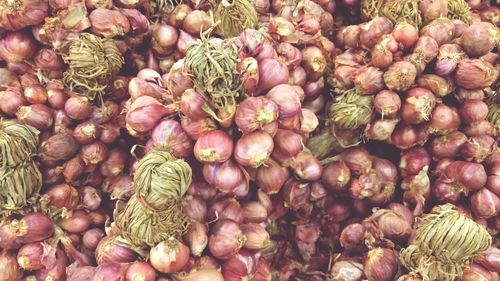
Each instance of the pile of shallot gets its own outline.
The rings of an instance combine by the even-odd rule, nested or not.
[[[365,19],[366,9],[378,10],[367,0],[255,0],[213,1],[117,0],[0,0],[0,119],[11,120],[39,132],[38,152],[31,156],[42,175],[43,187],[25,207],[12,211],[0,206],[0,281],[218,281],[269,280],[336,281],[441,281],[404,267],[400,252],[416,242],[416,230],[434,207],[448,203],[494,237],[488,250],[463,261],[457,281],[499,281],[500,177],[500,9],[490,0],[457,0],[383,1],[384,5],[403,5],[400,17],[388,19],[381,13]],[[177,203],[188,223],[173,233],[183,233],[154,245],[139,245],[125,239],[115,220],[133,197],[146,210],[155,212],[144,197],[156,195],[136,190],[139,161],[151,151],[164,151],[190,165],[193,177]],[[0,199],[13,197],[4,195],[9,173],[0,174]],[[416,14],[422,19],[420,27],[399,19]],[[192,66],[205,71],[206,85],[201,86]],[[213,51],[197,53],[190,47],[201,42]],[[132,225],[149,234],[156,230],[143,225]],[[180,181],[173,171],[163,178]],[[252,15],[252,19],[234,18],[234,14]],[[234,92],[229,93],[212,88],[214,84]],[[0,137],[9,137],[9,131],[0,128]],[[459,7],[468,14],[452,16]],[[0,154],[0,163],[6,162],[8,156]],[[223,37],[238,30],[238,37]]]

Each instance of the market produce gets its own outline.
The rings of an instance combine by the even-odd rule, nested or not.
[[[0,281],[205,281],[270,281],[500,281],[499,247],[500,205],[500,7],[492,0],[182,0],[84,0],[0,0]]]

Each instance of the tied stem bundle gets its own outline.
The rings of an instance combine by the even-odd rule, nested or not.
[[[35,155],[38,143],[38,131],[33,127],[19,124],[11,120],[0,120],[0,215],[8,215],[13,212],[18,212],[27,206],[33,204],[37,198],[42,185],[42,176],[35,162],[32,158]]]
[[[192,77],[195,89],[199,92],[204,94],[213,104],[216,109],[221,113],[227,114],[227,119],[231,118],[234,114],[236,109],[236,98],[238,97],[241,86],[239,74],[237,71],[238,51],[236,44],[230,40],[224,40],[221,44],[215,43],[206,38],[206,35],[202,34],[200,40],[190,45],[186,52],[185,63],[185,67],[187,71]],[[210,107],[206,106],[203,109],[215,119],[221,121],[216,114],[212,111]],[[208,30],[206,34],[209,34],[212,30]]]
[[[448,13],[447,17],[451,19],[457,19],[462,21],[466,23],[467,24],[471,24],[472,20],[469,4],[464,0],[448,0]]]
[[[124,63],[123,57],[113,40],[99,37],[89,33],[82,33],[78,38],[70,44],[68,52],[63,55],[63,59],[68,65],[68,70],[64,72],[63,80],[66,86],[75,92],[90,99],[94,99],[98,95],[103,95],[111,80],[118,72]]]
[[[370,122],[373,109],[373,103],[374,99],[373,96],[363,95],[357,88],[353,88],[346,91],[341,95],[335,98],[335,100],[330,107],[329,112],[329,118],[328,122],[341,129],[345,129],[354,130],[369,123]]]
[[[418,273],[422,277],[424,281],[452,281],[462,275],[464,266],[474,257],[487,249],[492,244],[492,238],[485,228],[479,225],[456,210],[454,206],[450,204],[435,207],[431,213],[424,216],[416,230],[414,242],[407,248],[401,251],[400,258],[404,266],[414,273]]]
[[[487,119],[493,126],[495,130],[500,130],[500,91],[497,93],[494,92],[492,96],[488,98],[487,102],[488,106],[488,112]],[[500,85],[500,81],[498,85],[500,86]],[[500,89],[500,87],[499,88],[496,89]]]
[[[394,23],[401,22],[406,22],[412,25],[417,27],[421,26],[422,22],[422,17],[419,10],[419,0],[386,0],[380,11],[381,15],[386,17]]]
[[[189,165],[183,160],[177,159],[169,153],[164,151],[153,151],[148,154],[139,162],[138,167],[134,175],[134,183],[135,193],[127,203],[123,211],[117,215],[116,220],[117,225],[121,230],[122,237],[135,247],[153,246],[162,241],[166,240],[171,237],[175,237],[184,233],[188,224],[188,220],[182,212],[181,204],[181,200],[191,182],[192,171]]]
[[[0,169],[4,169],[21,164],[30,158],[37,151],[38,141],[38,130],[30,126],[19,124],[12,120],[0,120]]]
[[[237,36],[246,29],[255,28],[258,22],[258,15],[252,1],[246,0],[221,0],[220,2],[213,4],[214,7],[213,12],[215,21],[220,23],[216,27],[216,32],[224,38],[229,38]]]
[[[177,5],[181,4],[184,2],[181,0],[152,0],[150,4],[150,14],[152,19],[156,20],[160,20],[170,15]]]

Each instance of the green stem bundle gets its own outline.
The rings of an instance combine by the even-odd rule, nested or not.
[[[190,45],[186,52],[185,65],[186,70],[192,77],[195,89],[199,92],[204,94],[213,104],[217,111],[221,113],[228,113],[228,118],[232,117],[236,109],[236,98],[238,97],[241,86],[239,74],[237,71],[238,53],[238,47],[230,40],[224,40],[220,45],[210,41],[203,33],[201,39]],[[218,117],[210,108],[206,107],[205,110],[216,119],[220,120]]]
[[[464,266],[474,257],[489,248],[492,242],[492,238],[486,229],[455,209],[452,203],[435,207],[431,213],[424,216],[422,220],[417,227],[414,242],[400,253],[401,263],[413,273],[418,273],[424,281],[451,281],[455,280],[462,275]]]
[[[19,124],[11,120],[0,120],[0,215],[8,215],[13,212],[21,212],[26,207],[35,203],[42,185],[42,176],[36,163],[33,158],[36,155],[38,143],[38,130],[30,126]]]
[[[191,182],[192,171],[189,165],[183,159],[177,159],[169,153],[164,151],[153,151],[149,153],[139,162],[138,167],[134,175],[134,183],[135,193],[127,203],[123,211],[116,215],[116,224],[121,230],[121,236],[131,244],[136,247],[152,246],[171,237],[176,237],[184,233],[187,230],[188,220],[182,212],[181,203],[182,197],[186,192]]]
[[[66,86],[75,92],[90,99],[94,99],[96,96],[104,94],[111,80],[118,72],[124,63],[123,58],[118,48],[112,39],[102,38],[89,33],[82,33],[79,38],[72,42],[67,53],[63,55],[63,59],[68,65],[68,69],[64,72],[63,79]]]
[[[246,29],[255,28],[258,22],[258,15],[256,10],[252,1],[248,0],[220,0],[220,2],[213,4],[214,8],[213,10],[214,16],[214,20],[219,23],[216,27],[216,32],[224,38],[229,38],[237,36]]]

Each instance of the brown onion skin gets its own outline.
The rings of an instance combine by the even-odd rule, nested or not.
[[[393,30],[393,26],[392,22],[388,19],[384,17],[376,17],[368,23],[361,25],[360,40],[362,45],[368,48],[372,48],[375,44],[379,42],[379,41],[383,35],[388,34]]]
[[[209,249],[212,255],[216,258],[226,260],[232,257],[237,254],[237,253],[246,241],[246,239],[241,229],[237,223],[231,220],[225,219],[217,222],[213,229],[209,239]]]
[[[459,281],[484,281],[497,280],[493,276],[494,273],[487,270],[487,269],[480,265],[473,263],[469,265],[468,265],[463,272],[462,276],[460,277]]]
[[[428,36],[436,40],[436,42],[440,45],[447,43],[454,38],[454,26],[453,22],[449,19],[445,17],[440,18],[436,19],[431,22],[420,30],[420,36]]]
[[[47,92],[47,96],[48,102],[51,106],[52,108],[57,109],[63,109],[68,98],[67,94],[63,91],[58,89],[48,89]]]
[[[394,253],[392,249],[384,248],[376,248],[369,251],[364,261],[364,272],[366,276],[369,281],[392,281],[395,277],[397,273],[398,269],[398,258]]]
[[[21,62],[33,56],[36,50],[35,41],[32,36],[27,33],[16,31],[17,32],[12,32],[0,40],[0,55],[6,62],[11,63]]]
[[[24,90],[24,96],[27,101],[32,104],[44,104],[47,100],[48,97],[46,88],[40,85],[31,85],[33,86],[26,87]]]
[[[41,144],[40,150],[42,159],[49,160],[49,161],[53,160],[57,161],[62,160],[69,160],[78,150],[78,145],[74,138],[70,135],[64,134],[55,134]]]
[[[342,230],[339,241],[342,247],[349,250],[350,249],[354,249],[358,247],[363,245],[364,241],[365,233],[365,229],[363,225],[358,223],[354,223],[348,225]]]
[[[481,264],[483,266],[487,269],[493,272],[498,272],[500,267],[500,251],[497,247],[491,246],[484,252],[477,257],[473,260],[477,263]]]
[[[185,4],[181,4],[176,6],[172,12],[168,20],[169,24],[173,26],[178,28],[181,27],[184,20],[187,15],[192,11],[191,7]]]
[[[108,158],[109,154],[109,152],[107,146],[103,143],[99,141],[97,141],[90,144],[81,146],[80,150],[80,154],[85,163],[89,165],[96,165],[101,163]]]
[[[176,45],[178,38],[178,32],[173,26],[162,24],[152,26],[152,46],[157,55],[164,56],[168,55],[172,52],[172,48]]]
[[[257,201],[251,201],[246,203],[242,206],[242,210],[243,222],[246,223],[261,223],[266,221],[268,216],[268,214],[267,210],[262,204]]]
[[[343,222],[348,219],[351,214],[352,210],[351,211],[352,207],[349,204],[348,200],[335,200],[335,201],[328,203],[327,204],[326,208],[327,216],[331,221],[335,223],[339,223]]]
[[[137,253],[130,249],[126,247],[119,244],[116,240],[116,236],[106,236],[100,240],[95,252],[95,257],[98,265],[100,265],[112,262],[126,263],[135,261],[137,257]]]
[[[298,209],[302,207],[307,204],[310,196],[310,189],[309,185],[304,186],[303,187],[299,181],[293,179],[289,179],[285,184],[282,189],[280,193],[284,202],[283,206],[293,209]]]
[[[92,113],[90,115],[89,119],[99,124],[102,124],[108,122],[112,120],[119,115],[120,111],[120,106],[116,103],[112,101],[105,101],[103,105],[98,106],[94,106],[93,109]]]
[[[251,252],[247,251],[242,251],[234,257],[225,262],[222,266],[222,275],[224,276],[224,280],[229,281],[239,281],[244,280],[248,278],[254,280],[256,272],[257,258],[255,254]]]
[[[85,209],[89,211],[93,211],[97,210],[100,206],[102,202],[102,195],[101,191],[91,186],[86,186],[79,189],[79,193],[81,200],[81,206]]]
[[[207,210],[207,206],[205,200],[199,196],[195,195],[186,195],[183,200],[182,202],[183,208],[184,213],[190,218],[193,220],[200,222],[204,222],[206,218]]]
[[[274,137],[274,148],[272,156],[277,162],[282,163],[296,156],[302,151],[303,147],[303,139],[301,135],[291,130],[279,129]]]
[[[51,267],[47,267],[37,271],[35,273],[37,280],[53,280],[57,281],[61,280],[65,280],[66,272],[66,268],[69,264],[69,260],[65,253],[62,249],[57,249],[55,256],[55,263]]]
[[[2,275],[1,280],[8,281],[20,281],[23,276],[23,272],[18,263],[16,259],[16,256],[14,252],[11,252],[7,250],[2,250],[1,254],[0,255],[0,265],[2,268]]]
[[[77,206],[80,201],[79,200],[78,191],[72,186],[68,184],[57,184],[59,185],[52,186],[47,192],[44,196],[48,196],[48,200],[51,207],[58,209],[62,208],[66,208],[69,210],[71,210]]]

